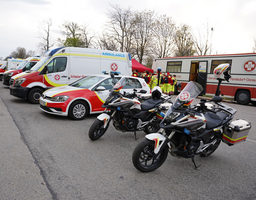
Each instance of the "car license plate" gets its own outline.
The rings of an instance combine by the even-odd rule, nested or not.
[[[46,106],[46,102],[44,100],[40,99],[39,98],[40,103],[41,104],[39,105]]]

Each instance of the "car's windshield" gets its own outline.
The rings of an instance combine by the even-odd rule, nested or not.
[[[22,61],[16,68],[17,69],[21,69],[26,65],[28,61],[26,60]]]
[[[85,77],[74,82],[69,85],[71,86],[81,88],[85,88],[87,89],[91,87],[96,84],[103,79],[104,79],[104,77],[98,76],[89,76]]]
[[[37,71],[52,57],[50,56],[44,56],[46,57],[41,57],[43,58],[30,69],[33,71]]]

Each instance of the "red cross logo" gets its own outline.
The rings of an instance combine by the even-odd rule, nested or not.
[[[57,74],[57,76],[56,74],[54,78],[56,78],[54,79],[58,81],[60,78],[61,77]]]
[[[190,94],[186,91],[182,92],[179,96],[179,99],[182,101],[186,101],[190,98]]]
[[[110,67],[112,71],[116,71],[118,69],[118,65],[116,63],[112,63]]]
[[[254,61],[250,60],[251,61],[247,61],[244,65],[244,70],[248,72],[251,72],[255,69],[256,65]]]

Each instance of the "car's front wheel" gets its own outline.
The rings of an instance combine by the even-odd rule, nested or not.
[[[87,104],[83,101],[79,100],[80,101],[76,101],[72,103],[69,109],[69,111],[68,115],[71,119],[76,120],[81,120],[85,118],[88,114],[89,112],[89,108]]]

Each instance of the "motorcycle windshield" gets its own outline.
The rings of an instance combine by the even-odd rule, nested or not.
[[[126,82],[126,78],[124,77],[123,77],[116,83],[111,91],[115,90],[113,91],[119,91],[125,86]]]
[[[173,108],[178,109],[186,108],[186,107],[190,105],[197,96],[203,91],[203,87],[198,83],[196,82],[190,81],[184,88],[176,98],[176,99],[173,105]]]

